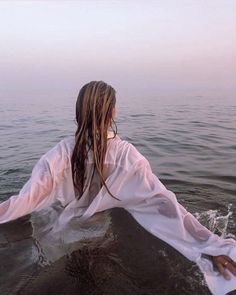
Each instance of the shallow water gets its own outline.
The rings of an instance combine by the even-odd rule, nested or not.
[[[179,201],[205,225],[213,231],[225,237],[236,237],[236,219],[234,214],[236,206],[236,99],[224,97],[212,97],[206,96],[196,97],[187,95],[183,97],[153,97],[142,99],[132,97],[118,99],[117,114],[117,123],[119,135],[134,144],[138,149],[150,162],[154,172],[170,190],[175,192]],[[66,98],[41,100],[36,102],[27,100],[17,101],[12,99],[0,98],[0,201],[5,199],[18,191],[29,177],[33,166],[41,155],[56,144],[61,139],[75,131],[74,116],[74,98]],[[15,272],[19,272],[20,268],[13,261],[12,268]],[[203,292],[200,286],[197,294],[207,294],[205,288]],[[176,282],[181,281],[184,287],[185,282],[177,275]],[[26,258],[22,267],[29,268]],[[33,246],[33,258],[37,251]],[[142,265],[145,269],[145,258]],[[166,255],[171,255],[171,249]],[[153,294],[148,291],[144,294]],[[136,239],[140,239],[137,233]],[[161,251],[159,257],[163,256]]]

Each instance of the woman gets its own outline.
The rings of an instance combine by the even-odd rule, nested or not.
[[[123,207],[149,232],[168,243],[190,260],[196,262],[204,274],[207,284],[213,294],[225,294],[230,291],[236,289],[236,245],[236,241],[232,239],[222,239],[199,223],[183,206],[178,203],[175,194],[167,189],[152,172],[149,162],[140,154],[132,144],[120,139],[113,127],[116,100],[115,91],[111,86],[101,81],[93,81],[81,87],[76,104],[76,118],[78,126],[74,137],[67,137],[60,142],[52,149],[42,156],[33,169],[31,177],[18,194],[0,204],[0,223],[4,223],[35,211],[40,211],[59,201],[63,209],[53,225],[48,230],[54,236],[73,220],[80,221],[91,217],[94,213],[115,207]],[[73,234],[69,237],[73,243]]]

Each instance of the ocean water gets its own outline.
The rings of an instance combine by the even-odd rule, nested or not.
[[[119,98],[117,104],[117,116],[116,121],[119,136],[134,144],[141,153],[150,161],[153,171],[169,189],[175,193],[179,201],[206,226],[218,234],[225,237],[236,237],[236,231],[236,139],[236,98],[188,95],[182,96],[178,95],[169,97],[165,96],[138,98],[134,97]],[[63,97],[59,99],[31,99],[19,100],[7,98],[1,98],[0,103],[0,202],[18,192],[29,177],[33,166],[42,154],[49,150],[61,139],[75,132],[74,113],[75,98]]]

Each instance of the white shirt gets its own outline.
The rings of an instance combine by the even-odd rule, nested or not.
[[[104,186],[100,190],[96,176],[92,178],[93,164],[92,153],[88,155],[85,190],[80,200],[76,198],[72,179],[71,164],[71,157],[75,142],[74,137],[68,137],[59,142],[56,146],[43,155],[34,167],[30,178],[17,195],[13,196],[4,202],[0,204],[0,223],[4,223],[35,211],[41,211],[38,213],[50,216],[44,225],[45,229],[36,235],[38,239],[45,243],[55,245],[62,240],[68,244],[76,242],[75,232],[68,226],[73,222],[81,222],[99,212],[116,207],[121,207],[127,210],[144,228],[155,236],[163,240],[173,247],[190,260],[197,263],[204,276],[209,288],[214,295],[223,295],[236,289],[236,277],[231,274],[231,280],[226,281],[213,266],[212,262],[203,254],[214,256],[219,255],[226,255],[236,261],[236,242],[233,238],[223,239],[199,223],[197,219],[178,202],[174,193],[168,190],[152,172],[149,162],[137,150],[133,145],[121,139],[117,135],[114,139],[109,132],[107,152],[104,165],[106,173],[106,183],[111,193],[120,200],[117,200],[111,197]]]

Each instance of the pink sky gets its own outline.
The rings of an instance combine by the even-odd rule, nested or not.
[[[73,95],[86,82],[92,80],[106,80],[123,93],[143,94],[154,95],[158,93],[178,92],[215,93],[219,92],[235,94],[236,84],[236,1],[213,0],[203,1],[184,0],[168,1],[130,1],[0,1],[0,34],[1,38],[0,51],[0,74],[1,78],[0,97],[31,97],[36,99],[42,96],[55,96]]]

